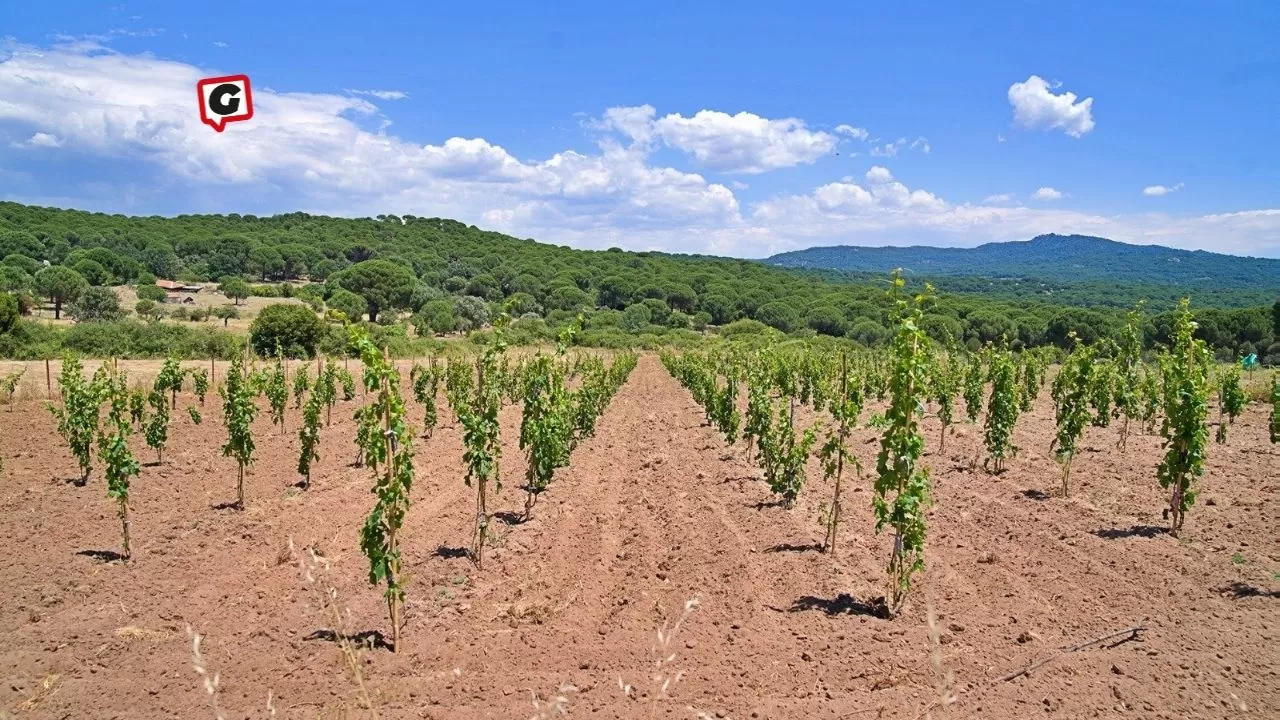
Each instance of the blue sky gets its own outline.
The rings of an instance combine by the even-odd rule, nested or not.
[[[7,8],[0,51],[0,198],[137,215],[214,212],[442,215],[522,236],[581,246],[704,252],[751,257],[822,243],[971,245],[1050,232],[1083,232],[1127,240],[1280,258],[1280,58],[1272,36],[1280,21],[1276,3],[1096,3],[920,4],[904,9],[843,3],[621,4],[597,3],[410,3],[355,12],[348,3],[23,3]],[[256,118],[216,134],[197,120],[195,79],[246,72],[255,84]]]

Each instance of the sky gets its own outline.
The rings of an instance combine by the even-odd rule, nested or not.
[[[404,3],[258,2],[13,3],[0,24],[0,200],[132,215],[313,213],[358,217],[388,214],[455,218],[480,227],[557,244],[756,257],[820,244],[973,246],[1057,231],[1245,255],[1280,257],[1280,56],[1274,37],[1280,10],[1276,2],[808,3]],[[255,116],[217,132],[200,121],[196,85],[201,78],[244,73],[251,78]]]

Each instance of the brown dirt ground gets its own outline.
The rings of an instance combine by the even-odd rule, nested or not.
[[[1135,435],[1125,455],[1113,448],[1115,429],[1091,429],[1075,466],[1072,498],[1058,497],[1059,471],[1046,451],[1053,417],[1046,392],[1015,432],[1023,451],[998,478],[968,467],[981,442],[980,428],[962,424],[938,454],[936,420],[925,421],[937,503],[930,515],[928,569],[903,614],[892,622],[858,613],[859,603],[882,594],[890,538],[872,534],[869,478],[851,481],[837,556],[811,550],[822,537],[817,507],[831,492],[815,459],[797,508],[776,507],[741,445],[729,449],[654,356],[646,356],[526,524],[497,526],[501,537],[480,572],[454,550],[467,545],[474,516],[473,490],[464,486],[459,431],[449,423],[417,446],[417,486],[403,542],[409,580],[404,652],[365,651],[362,673],[385,718],[528,718],[532,699],[571,682],[570,717],[921,718],[939,696],[925,609],[929,597],[938,617],[940,670],[953,675],[957,704],[933,712],[933,718],[1121,717],[1200,718],[1275,717],[1280,713],[1280,450],[1266,442],[1264,408],[1252,405],[1232,429],[1228,446],[1211,446],[1203,494],[1179,540],[1158,531],[1163,494],[1154,480],[1159,438]],[[328,557],[338,598],[351,611],[351,630],[388,633],[384,602],[367,580],[357,532],[370,504],[368,470],[351,468],[354,402],[339,404],[310,490],[294,491],[297,439],[257,420],[258,461],[247,476],[247,511],[212,509],[234,496],[235,465],[219,455],[221,413],[209,399],[202,428],[177,414],[164,466],[145,466],[133,489],[133,562],[105,562],[94,555],[119,548],[118,521],[97,473],[83,489],[67,483],[76,466],[38,400],[0,408],[0,534],[8,555],[0,567],[0,707],[16,718],[214,718],[192,665],[187,625],[202,633],[204,658],[221,679],[220,704],[228,718],[266,718],[269,693],[278,718],[362,717],[338,647],[322,633],[330,627],[283,551],[289,538]],[[1149,628],[1136,641],[1086,648],[1009,683],[996,678],[1064,647],[1145,619]],[[676,654],[666,671],[684,673],[663,698],[654,688],[655,629],[676,618],[689,598],[701,601],[669,646]],[[518,407],[502,410],[505,488],[495,506],[519,509]],[[858,430],[853,447],[865,466],[874,467],[874,430]],[[155,458],[136,438],[141,460]]]

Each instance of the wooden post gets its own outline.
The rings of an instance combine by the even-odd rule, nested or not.
[[[210,364],[210,387],[214,387],[216,384],[216,375],[215,358],[211,353]]]
[[[52,398],[51,371],[49,358],[45,358],[44,363],[45,364],[46,376],[47,398],[51,400]]]

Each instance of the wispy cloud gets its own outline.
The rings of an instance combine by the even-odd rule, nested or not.
[[[1032,197],[1037,200],[1050,201],[1061,199],[1065,194],[1060,191],[1051,187],[1041,187],[1032,194]]]
[[[409,98],[409,93],[399,90],[382,90],[354,89],[348,88],[344,91],[355,95],[368,96],[383,100],[391,101]]]

